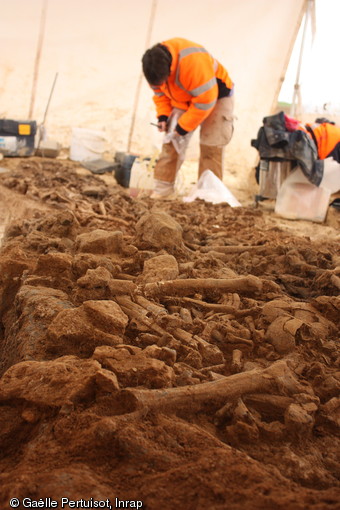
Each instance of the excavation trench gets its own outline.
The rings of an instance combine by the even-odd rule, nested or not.
[[[144,508],[272,509],[338,509],[340,468],[339,458],[340,362],[339,354],[340,274],[338,219],[333,213],[326,225],[279,221],[269,210],[244,207],[233,209],[223,204],[168,202],[154,203],[149,199],[132,199],[123,188],[77,169],[77,165],[69,161],[34,158],[3,160],[9,171],[0,175],[1,202],[0,231],[4,231],[0,256],[0,488],[0,508],[9,508],[10,498],[54,498],[143,501]]]

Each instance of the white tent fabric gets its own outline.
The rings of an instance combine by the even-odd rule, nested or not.
[[[253,166],[257,156],[256,150],[250,146],[250,140],[255,137],[264,117],[273,112],[306,4],[305,0],[211,0],[123,0],[13,0],[2,3],[0,22],[2,45],[0,73],[0,118],[27,119],[34,100],[32,116],[38,123],[42,122],[53,82],[57,72],[58,78],[49,108],[46,127],[50,136],[69,147],[72,127],[106,129],[110,152],[127,150],[131,134],[130,149],[135,152],[146,154],[153,150],[157,129],[149,124],[155,120],[151,91],[141,76],[141,58],[146,48],[157,42],[176,36],[186,37],[202,44],[225,65],[235,83],[236,117],[234,137],[226,152],[227,168],[232,167],[243,176]]]

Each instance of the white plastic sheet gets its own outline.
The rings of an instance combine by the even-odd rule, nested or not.
[[[197,183],[186,197],[182,197],[184,202],[191,202],[198,198],[214,204],[226,202],[232,207],[240,207],[241,203],[236,198],[224,184],[211,170],[207,169],[202,174]]]

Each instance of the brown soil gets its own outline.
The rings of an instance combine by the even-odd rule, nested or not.
[[[133,199],[109,177],[105,181],[67,160],[6,158],[0,164],[10,172],[0,174],[1,225],[5,231],[0,256],[0,507],[7,510],[10,498],[53,498],[61,506],[61,497],[71,500],[110,500],[113,509],[117,499],[129,501],[125,507],[134,508],[142,500],[144,509],[251,509],[334,510],[340,508],[340,365],[339,346],[340,296],[339,212],[330,211],[325,225],[280,220],[265,206],[235,208],[198,201],[188,204],[178,201],[155,203],[148,199]]]

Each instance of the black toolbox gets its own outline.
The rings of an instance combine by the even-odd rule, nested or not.
[[[20,157],[33,155],[35,150],[35,137],[37,130],[37,126],[36,121],[19,121],[7,119],[0,119],[0,152],[5,156],[18,156]]]

